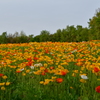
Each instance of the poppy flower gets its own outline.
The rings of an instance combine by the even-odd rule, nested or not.
[[[31,57],[26,59],[29,61],[32,61],[32,58]]]
[[[5,90],[6,89],[3,85],[1,88],[1,90]]]
[[[31,61],[27,63],[26,66],[31,66],[33,62]]]
[[[52,67],[51,65],[50,69],[54,69],[53,65]]]
[[[96,92],[100,93],[100,86],[97,86],[95,89]]]
[[[0,73],[0,77],[1,77],[5,74]]]
[[[45,53],[49,53],[48,49],[47,51],[46,49]]]
[[[34,57],[34,60],[38,60],[40,58]]]
[[[80,79],[80,82],[85,83],[86,83],[86,80],[84,79]]]
[[[46,73],[44,72],[42,72],[41,75],[46,75]]]
[[[56,82],[61,83],[63,82],[63,79],[62,78],[58,78],[57,77]]]
[[[48,71],[48,69],[46,69],[43,71],[47,73]]]
[[[67,72],[63,71],[61,71],[61,75],[64,75],[62,76],[66,75]]]
[[[94,72],[99,72],[100,71],[99,68],[95,67],[94,68]]]
[[[16,71],[16,73],[20,73],[22,71]]]

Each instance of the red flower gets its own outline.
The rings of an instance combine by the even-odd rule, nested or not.
[[[16,73],[20,73],[22,71],[16,71]]]
[[[41,75],[46,75],[45,72],[42,72]]]
[[[63,82],[63,79],[62,78],[58,78],[57,77],[56,82],[61,83]]]
[[[100,93],[100,86],[97,86],[95,89],[96,92]]]
[[[31,61],[27,63],[26,66],[31,66],[33,62]]]
[[[67,74],[67,72],[63,71],[61,71],[61,73],[63,76]]]
[[[25,59],[27,60],[30,61],[32,61],[32,60],[31,56],[30,58]]]
[[[95,67],[94,68],[94,72],[99,72],[100,71],[99,68]]]
[[[47,51],[46,49],[45,53],[49,53],[48,49]]]
[[[1,77],[5,74],[0,73],[0,77]]]
[[[43,71],[47,73],[48,71],[48,69],[46,69]]]
[[[73,54],[71,52],[68,54]]]
[[[38,60],[40,58],[34,57],[34,60]]]

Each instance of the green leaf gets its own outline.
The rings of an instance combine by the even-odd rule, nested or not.
[[[88,97],[83,97],[83,99],[81,100],[89,100]]]

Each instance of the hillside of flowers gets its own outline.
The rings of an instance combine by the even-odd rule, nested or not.
[[[100,41],[94,40],[95,41],[91,41],[85,42],[86,41],[80,42],[39,42],[41,43],[33,42],[28,43],[10,44],[0,44],[0,100],[99,100],[100,96]]]

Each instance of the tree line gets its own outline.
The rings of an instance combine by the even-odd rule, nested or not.
[[[98,9],[97,9],[95,14],[90,20],[89,18],[88,27],[84,27],[80,25],[78,25],[75,27],[74,25],[70,25],[72,26],[67,25],[66,28],[62,29],[58,29],[55,33],[51,34],[50,32],[46,30],[42,30],[40,33],[40,35],[34,36],[34,34],[29,35],[27,36],[22,30],[20,33],[16,32],[13,34],[7,34],[7,32],[3,32],[0,36],[0,43],[21,43],[36,42],[45,42],[49,41],[56,42],[79,42],[83,41],[96,40],[100,40],[100,8]]]

